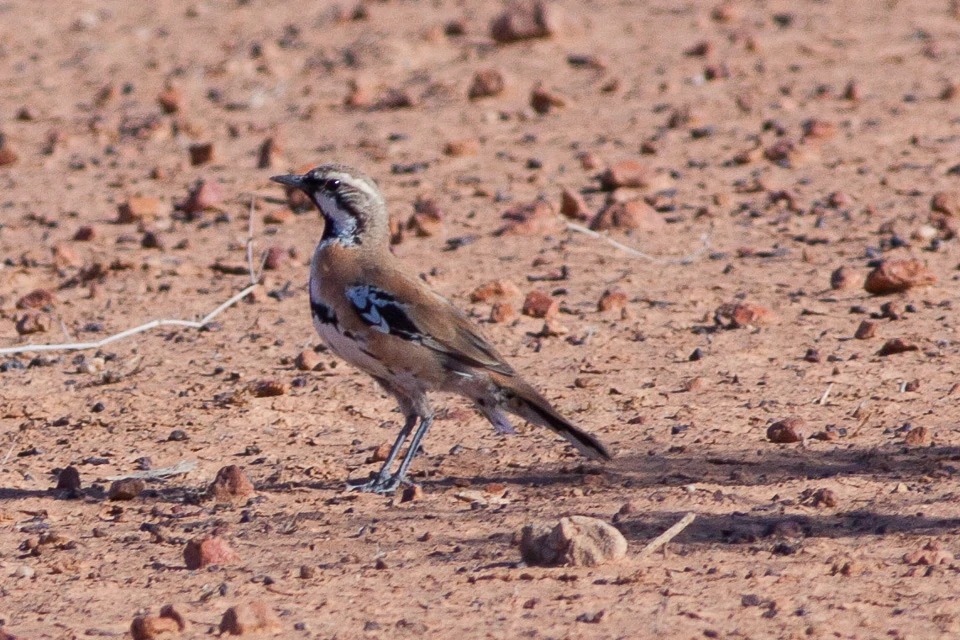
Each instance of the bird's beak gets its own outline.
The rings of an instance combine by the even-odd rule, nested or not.
[[[302,190],[304,187],[304,176],[293,174],[283,175],[274,176],[270,178],[272,181]]]

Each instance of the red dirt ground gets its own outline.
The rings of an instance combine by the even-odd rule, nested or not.
[[[89,351],[3,355],[0,377],[0,631],[22,638],[123,637],[134,618],[174,602],[192,624],[180,637],[206,637],[231,605],[260,600],[277,613],[282,637],[697,638],[945,638],[959,635],[960,367],[957,326],[960,206],[960,9],[956,2],[664,2],[566,1],[555,32],[546,38],[497,45],[488,26],[505,4],[442,0],[363,3],[224,1],[135,3],[0,2],[0,157],[15,161],[0,167],[0,347],[94,339],[158,318],[197,319],[248,285],[245,250],[250,202],[255,197],[255,262],[271,247],[277,260],[251,298],[221,313],[209,331],[167,326]],[[394,439],[400,415],[372,381],[319,349],[319,371],[297,371],[295,356],[319,345],[307,309],[307,264],[322,227],[315,211],[291,214],[272,174],[330,161],[353,163],[377,178],[399,222],[410,219],[416,198],[433,198],[443,217],[394,246],[399,259],[475,318],[491,341],[568,416],[609,443],[614,462],[586,464],[552,434],[519,423],[517,437],[500,437],[460,399],[437,397],[439,417],[413,470],[424,496],[411,502],[344,492],[344,482],[374,471],[373,449]],[[592,216],[606,202],[597,175],[606,167],[630,159],[648,166],[646,188],[615,191],[615,199],[646,201],[642,228],[610,236],[657,259],[644,260],[557,222],[539,233],[496,236],[508,208],[542,197],[557,207],[563,187],[581,193]],[[614,522],[630,543],[626,561],[593,568],[523,567],[513,536],[525,523],[551,523],[574,513]],[[534,317],[491,323],[491,302],[470,302],[474,288],[499,277],[550,294],[561,306],[550,336]],[[878,259],[920,261],[937,282],[884,297],[865,292],[862,280]],[[151,482],[134,501],[108,501],[109,478],[138,471],[147,456],[154,469],[195,461],[188,474]],[[241,465],[258,490],[252,499],[221,505],[203,495],[219,467]],[[240,560],[198,570],[184,568],[186,541],[212,532],[226,540]],[[22,296],[46,289],[41,333],[18,336]],[[221,201],[193,217],[176,208],[199,179],[220,189]],[[660,553],[639,558],[642,547],[689,511],[698,518]],[[468,100],[474,72],[500,70],[504,93]],[[800,443],[772,444],[766,429],[785,418],[801,418]],[[54,490],[60,469],[73,465],[81,473],[82,496]],[[541,115],[529,106],[537,83],[565,102]],[[716,312],[736,302],[757,306],[737,329]],[[147,219],[120,224],[119,206],[143,196]],[[610,288],[626,293],[626,309],[599,313],[597,301]],[[278,381],[285,394],[259,398],[248,391],[260,381]],[[189,147],[212,142],[213,160],[192,166]],[[258,168],[258,149],[271,136],[278,145],[270,166]],[[877,355],[895,337],[918,347],[905,353]],[[859,324],[873,316],[875,337],[854,339]],[[845,267],[848,286],[831,289],[831,272]],[[446,143],[465,140],[466,155],[446,154]]]

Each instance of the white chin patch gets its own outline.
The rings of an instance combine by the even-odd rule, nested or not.
[[[328,225],[332,225],[332,232],[333,236],[330,240],[346,245],[356,244],[357,221],[354,216],[340,208],[336,200],[325,193],[316,195],[316,201]]]

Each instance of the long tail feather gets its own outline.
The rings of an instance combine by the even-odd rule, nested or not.
[[[549,402],[533,389],[524,384],[522,388],[516,388],[516,384],[510,389],[503,389],[507,397],[507,402],[504,408],[532,423],[549,428],[569,441],[582,454],[592,459],[611,460],[612,456],[602,442],[596,437],[584,431],[562,416],[551,406]]]

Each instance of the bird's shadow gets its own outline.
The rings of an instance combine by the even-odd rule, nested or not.
[[[640,491],[647,495],[667,489],[699,484],[715,486],[714,500],[730,504],[729,513],[702,514],[682,533],[684,541],[702,543],[749,543],[792,536],[829,538],[906,533],[930,535],[960,532],[960,510],[957,517],[926,517],[922,513],[893,515],[864,508],[816,510],[812,515],[785,514],[781,497],[775,494],[780,484],[805,480],[813,489],[829,478],[859,478],[892,483],[955,474],[960,467],[960,447],[936,446],[910,448],[898,444],[866,449],[840,446],[829,449],[790,447],[741,451],[726,456],[711,456],[691,448],[652,453],[629,452],[607,463],[574,461],[510,473],[475,476],[432,474],[416,479],[428,494],[466,485],[479,487],[491,484],[529,488],[589,486],[601,491],[616,489],[625,502]],[[358,494],[346,490],[346,482],[338,479],[258,483],[259,495],[249,506],[274,494],[302,488],[330,495],[323,504],[330,506],[355,501]],[[644,540],[657,535],[680,519],[684,513],[654,510],[614,517],[616,524],[629,539]],[[0,501],[14,502],[30,498],[77,499],[92,503],[106,501],[104,489],[92,485],[75,494],[60,490],[27,490],[0,487]],[[149,487],[139,500],[206,505],[212,513],[236,506],[220,506],[204,501],[204,488],[185,486]],[[771,487],[771,502],[759,505],[744,506],[736,497],[736,487]],[[931,500],[940,503],[955,503],[956,495],[949,493]],[[301,519],[312,517],[307,513],[298,515]]]

